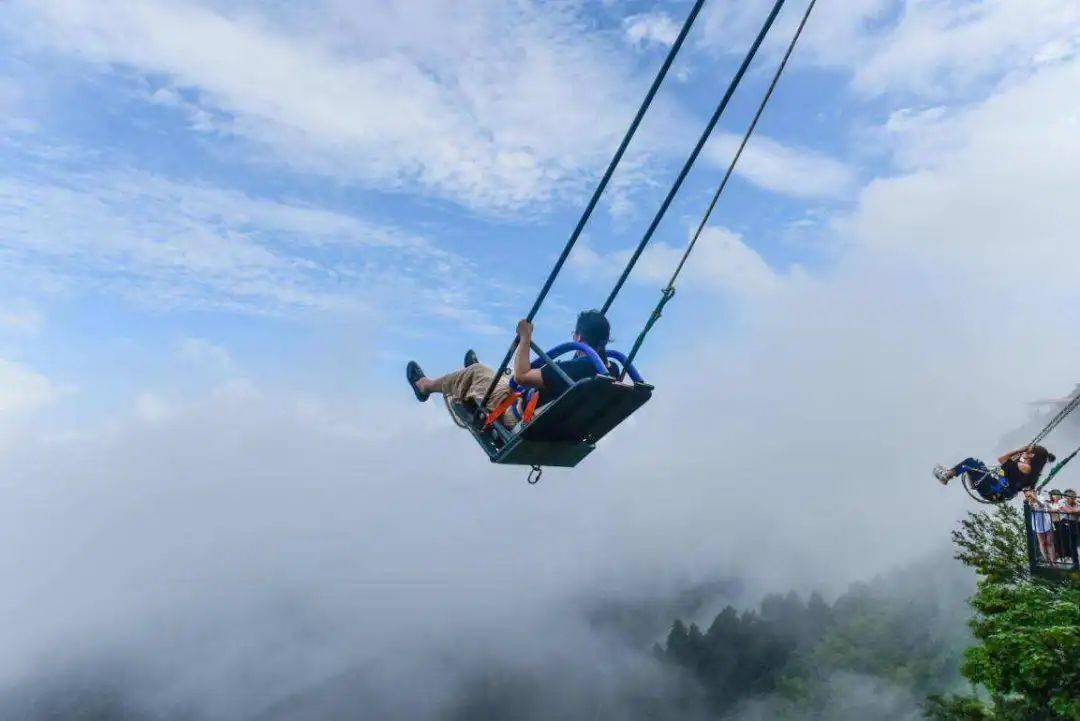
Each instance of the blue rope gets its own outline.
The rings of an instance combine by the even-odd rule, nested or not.
[[[675,283],[710,218],[740,159],[783,73],[808,20],[817,0],[811,0],[800,22],[744,135],[725,173],[692,237],[666,286],[661,292],[661,298],[636,339],[627,358],[628,362],[632,363],[651,329],[660,318],[664,307],[672,298],[676,292]]]
[[[727,106],[783,5],[786,0],[776,0],[773,7],[729,85],[724,95],[653,219],[600,311],[606,314],[667,211],[669,207]]]
[[[648,109],[669,69],[681,48],[685,39],[704,4],[705,0],[697,0],[657,74],[644,99],[572,233],[526,317],[531,323],[546,297],[586,224]],[[489,386],[480,405],[481,409],[486,407],[498,380],[508,366],[518,343],[519,338],[515,337],[504,357]]]

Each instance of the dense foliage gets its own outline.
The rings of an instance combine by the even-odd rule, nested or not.
[[[1028,571],[1023,520],[1018,509],[1004,504],[987,513],[972,513],[953,535],[958,550],[957,558],[980,574],[977,592],[969,602],[976,613],[970,624],[977,643],[966,651],[962,670],[965,677],[988,693],[987,701],[974,696],[932,696],[926,705],[927,716],[938,721],[1080,721],[1080,588],[1064,579],[1058,581],[1033,579]]]
[[[955,613],[957,605],[943,600],[956,589],[934,587],[933,581],[914,571],[905,576],[856,585],[830,605],[815,593],[804,602],[793,593],[767,597],[757,610],[739,612],[730,606],[722,610],[704,632],[696,625],[675,621],[665,642],[653,651],[665,662],[689,672],[697,682],[696,689],[714,715],[742,711],[748,703],[768,702],[768,717],[798,719],[858,717],[856,713],[842,713],[839,708],[850,701],[853,685],[864,689],[871,705],[894,699],[899,718],[928,693],[950,689],[959,681],[957,669],[967,637],[963,622]],[[874,707],[879,719],[890,716],[887,709]]]

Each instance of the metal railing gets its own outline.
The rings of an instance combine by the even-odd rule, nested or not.
[[[1046,494],[1038,493],[1035,507],[1026,499],[1024,503],[1024,514],[1027,539],[1027,550],[1032,572],[1036,574],[1080,574],[1080,505],[1071,506],[1051,501]]]

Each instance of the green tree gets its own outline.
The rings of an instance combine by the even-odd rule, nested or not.
[[[972,513],[953,534],[958,559],[975,569],[981,578],[970,604],[975,612],[970,624],[977,644],[967,649],[961,671],[974,684],[986,690],[990,701],[984,702],[974,696],[930,696],[925,707],[927,717],[939,721],[1080,721],[1080,588],[1067,581],[1045,581],[1032,578],[1028,570],[1023,519],[1017,508],[1002,504],[990,512]]]

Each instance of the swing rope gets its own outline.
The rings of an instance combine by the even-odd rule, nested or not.
[[[1040,442],[1062,423],[1080,404],[1080,393],[1076,393],[1058,412],[1035,437],[1029,445],[1034,445]],[[1070,461],[1080,452],[1080,446],[1055,465],[1045,479],[1039,484],[1038,489],[1044,488],[1062,469]]]
[[[600,310],[607,313],[652,237],[723,113],[783,5],[786,0],[776,0],[769,14],[750,48],[732,79],[721,101],[717,107],[653,219]]]
[[[568,240],[526,317],[531,322],[535,317],[579,237],[631,141],[691,28],[704,4],[705,0],[697,0],[691,10],[629,127]],[[481,409],[486,407],[499,379],[507,368],[518,344],[518,338],[515,336],[479,405]]]
[[[1032,441],[1030,445],[1036,445],[1047,436],[1078,407],[1080,407],[1080,392],[1073,396],[1060,411],[1055,415]]]
[[[1029,446],[1034,446],[1043,440],[1067,418],[1076,408],[1080,407],[1080,393],[1076,393],[1051,419],[1029,444]],[[1080,451],[1080,446],[1054,465],[1045,479],[1036,486],[1036,490],[1042,490]],[[990,501],[983,499],[977,495],[973,488],[968,488],[968,474],[964,473],[961,482],[964,488],[973,499],[983,504],[995,504],[1003,501]],[[1000,466],[995,466],[983,474],[984,478]]]
[[[676,293],[675,284],[682,270],[695,247],[709,220],[768,104],[812,12],[817,0],[811,0],[807,7],[759,105],[720,183],[715,191],[705,212],[666,286],[661,290],[661,299],[653,310],[630,350],[627,356],[627,365],[632,363],[651,329],[660,318],[664,307]]]

